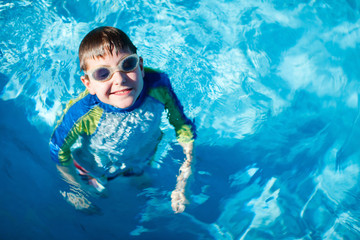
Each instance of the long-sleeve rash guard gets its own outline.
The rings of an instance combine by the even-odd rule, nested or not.
[[[195,137],[195,125],[183,114],[183,109],[171,87],[170,82],[166,74],[145,68],[144,87],[139,97],[131,107],[125,109],[117,108],[102,102],[94,95],[89,94],[86,89],[78,98],[69,102],[61,119],[56,126],[50,141],[50,150],[52,159],[60,165],[66,165],[73,164],[72,158],[95,177],[106,176],[114,176],[129,169],[142,168],[147,165],[154,153],[162,135],[160,128],[162,114],[166,109],[169,121],[174,127],[178,141],[183,142],[191,142]]]

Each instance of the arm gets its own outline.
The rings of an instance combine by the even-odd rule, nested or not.
[[[185,160],[181,166],[179,170],[179,174],[177,177],[177,181],[175,189],[172,193],[171,196],[171,202],[172,202],[171,206],[175,213],[180,213],[184,211],[185,209],[185,204],[189,203],[188,202],[186,198],[186,188],[188,181],[188,180],[192,173],[193,153],[193,142],[188,142],[190,143],[181,143],[179,144],[183,147],[184,153],[186,156]]]
[[[188,180],[192,173],[193,157],[194,140],[196,135],[195,132],[195,126],[185,115],[182,107],[177,97],[170,87],[168,91],[171,100],[166,103],[165,106],[168,110],[168,116],[170,122],[175,128],[177,139],[186,157],[184,161],[179,170],[179,175],[177,176],[177,180],[175,189],[171,195],[172,208],[175,213],[182,213],[185,209],[185,204],[189,203],[186,197],[186,189],[188,185]]]
[[[186,197],[186,188],[188,184],[188,180],[192,173],[193,157],[194,140],[196,136],[195,131],[195,125],[185,115],[182,107],[176,95],[173,91],[171,87],[170,82],[168,82],[168,86],[164,86],[156,88],[156,90],[152,91],[151,94],[164,103],[165,107],[168,111],[168,116],[170,124],[174,126],[176,134],[176,137],[183,150],[186,157],[184,161],[179,170],[179,176],[177,176],[176,185],[175,189],[171,195],[171,206],[175,213],[182,213],[185,209],[185,204],[189,203]]]
[[[66,165],[57,165],[57,168],[60,173],[63,177],[65,181],[72,185],[79,187],[80,187],[81,183],[80,177],[79,176],[76,171],[74,164],[73,164]]]
[[[87,184],[82,180],[77,172],[75,165],[72,163],[73,164],[65,165],[57,165],[57,168],[60,173],[66,182],[73,186],[80,188],[88,193],[98,195],[105,196],[106,192],[104,192],[104,187],[97,182],[96,181],[96,185],[91,184]]]
[[[165,108],[168,112],[168,117],[170,124],[174,126],[177,139],[182,147],[186,157],[185,160],[180,168],[175,189],[171,195],[172,203],[172,207],[175,213],[180,213],[184,211],[186,202],[188,202],[185,196],[187,183],[192,171],[191,168],[193,164],[193,151],[194,139],[196,138],[195,127],[194,123],[186,117],[183,111],[183,108],[172,88],[168,77],[162,73],[155,73],[156,82],[149,91],[149,95],[153,97],[164,104]]]
[[[50,142],[50,148],[51,156],[52,160],[56,162],[57,168],[66,182],[79,187],[81,182],[79,177],[76,171],[71,155],[71,148],[74,143],[79,137],[79,133],[76,128],[75,124],[71,126],[67,126],[64,122],[64,118],[67,116],[64,116],[62,120],[55,129]]]
[[[66,181],[74,185],[80,186],[81,180],[78,175],[71,156],[71,147],[81,135],[91,135],[96,129],[96,127],[102,114],[102,110],[97,107],[93,107],[88,104],[91,100],[90,96],[86,90],[76,99],[69,102],[60,121],[58,123],[52,135],[50,142],[50,151],[52,160],[56,162],[58,166],[56,166]]]

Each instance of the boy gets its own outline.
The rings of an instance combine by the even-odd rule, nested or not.
[[[92,191],[100,193],[104,190],[107,180],[119,176],[140,176],[153,157],[162,135],[159,127],[163,111],[167,110],[170,123],[175,127],[177,138],[184,151],[186,158],[180,169],[175,189],[171,195],[173,210],[177,213],[184,211],[186,201],[185,194],[185,187],[191,171],[193,143],[195,136],[195,125],[183,114],[183,109],[172,89],[169,80],[165,74],[143,67],[143,59],[136,54],[136,48],[126,34],[120,30],[112,27],[99,27],[88,33],[82,41],[79,48],[80,67],[84,74],[80,79],[87,89],[76,99],[69,102],[61,119],[55,129],[50,142],[50,148],[52,159],[58,163],[58,168],[67,181]],[[90,185],[84,185],[79,175],[86,176]]]

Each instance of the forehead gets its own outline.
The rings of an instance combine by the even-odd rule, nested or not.
[[[89,70],[97,66],[111,66],[115,65],[115,66],[125,57],[131,54],[132,54],[130,50],[126,49],[128,50],[124,50],[118,51],[114,50],[110,53],[111,52],[105,52],[107,53],[101,55],[89,57],[85,59],[85,65],[87,70]]]

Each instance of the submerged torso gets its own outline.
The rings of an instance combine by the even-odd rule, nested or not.
[[[165,107],[159,102],[151,97],[147,97],[141,106],[129,112],[104,112],[102,115],[95,133],[89,136],[83,136],[80,141],[80,145],[76,146],[73,152],[73,156],[78,163],[87,170],[96,176],[100,176],[104,174],[108,176],[112,176],[132,168],[142,168],[148,164],[156,149],[156,147],[161,138],[160,126],[162,113]]]

